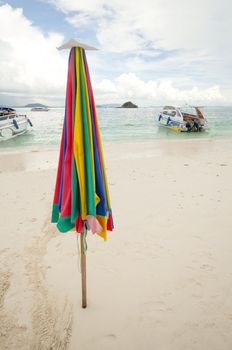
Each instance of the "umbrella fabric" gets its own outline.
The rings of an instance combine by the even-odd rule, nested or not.
[[[92,87],[85,51],[83,48],[77,47],[71,49],[69,59],[67,84],[66,93],[66,101],[64,122],[60,150],[52,214],[52,222],[56,222],[58,228],[62,233],[74,229],[79,233],[83,232],[85,222],[93,233],[97,233],[106,240],[107,234],[107,230],[113,231],[113,222],[111,206],[103,155],[103,151]]]

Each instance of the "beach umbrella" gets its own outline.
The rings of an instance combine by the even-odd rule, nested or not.
[[[113,231],[113,220],[104,162],[103,151],[94,98],[88,66],[85,50],[95,50],[97,49],[72,39],[58,49],[70,49],[66,93],[65,115],[61,140],[60,151],[52,212],[52,222],[57,223],[57,227],[60,232],[67,232],[73,229],[81,238],[81,264],[82,286],[82,306],[84,309],[87,305],[86,286],[86,236],[88,230],[99,235],[106,241],[107,235],[107,231]]]

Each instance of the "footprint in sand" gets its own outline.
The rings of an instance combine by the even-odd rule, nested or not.
[[[100,341],[101,343],[101,345],[105,345],[109,346],[116,341],[117,338],[115,334],[111,333],[109,334],[108,334],[102,337]]]
[[[204,264],[199,267],[203,270],[210,271],[214,270],[214,267],[210,265],[206,264]]]
[[[162,301],[152,301],[144,303],[139,316],[139,321],[143,326],[144,327],[164,326],[165,322],[165,315],[168,315],[173,312],[172,308]]]

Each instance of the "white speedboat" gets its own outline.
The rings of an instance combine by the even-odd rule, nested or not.
[[[0,141],[12,138],[19,135],[23,134],[28,131],[28,127],[32,127],[33,126],[29,118],[25,115],[21,115],[17,114],[15,110],[11,108],[4,107],[0,107]]]
[[[165,106],[159,114],[158,120],[160,126],[164,127],[176,132],[200,132],[206,130],[208,125],[207,120],[201,110],[197,107],[189,107],[185,108],[169,106]]]
[[[45,111],[49,111],[49,108],[47,107],[34,107],[30,110],[33,111],[43,111],[41,112]]]

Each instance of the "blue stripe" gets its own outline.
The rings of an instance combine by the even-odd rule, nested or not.
[[[88,91],[90,106],[90,111],[92,124],[92,128],[93,148],[94,154],[95,170],[95,174],[96,192],[100,199],[100,201],[96,208],[96,211],[97,215],[106,216],[107,213],[106,208],[106,202],[105,193],[103,185],[103,181],[101,171],[100,163],[97,145],[96,141],[96,137],[94,125],[93,112],[93,108],[90,97],[90,90],[88,84],[88,79],[87,82]],[[85,52],[83,49],[83,56],[84,60],[85,70],[86,72],[86,59]]]
[[[65,113],[63,129],[64,135],[63,156],[62,154],[62,173],[60,185],[59,197],[58,206],[59,212],[61,212],[62,202],[63,187],[64,175],[64,161],[66,153],[67,143],[67,139],[66,122],[66,105],[67,101],[65,101]],[[70,50],[69,58],[68,63],[68,68],[70,64],[71,54],[72,50]]]

